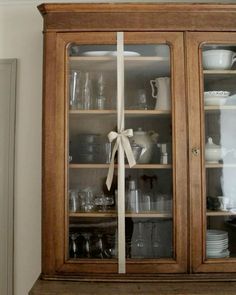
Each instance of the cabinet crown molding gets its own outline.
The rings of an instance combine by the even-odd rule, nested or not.
[[[79,3],[47,3],[37,6],[44,19],[44,31],[68,32],[89,31],[180,31],[236,31],[236,4],[192,3],[109,3],[91,3],[87,4]]]

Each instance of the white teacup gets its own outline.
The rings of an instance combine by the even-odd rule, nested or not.
[[[208,204],[208,209],[212,210],[227,211],[229,209],[230,199],[228,197],[222,196],[216,196],[214,197],[209,197],[207,198]]]
[[[231,69],[231,68],[233,64],[236,60],[236,53],[230,50],[219,49],[215,49],[213,50],[209,50],[203,51],[203,68],[209,70],[224,70]]]

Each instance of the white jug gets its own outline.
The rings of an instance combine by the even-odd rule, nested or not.
[[[168,110],[172,109],[171,108],[170,88],[170,78],[168,77],[160,77],[153,80],[150,81],[150,82],[152,89],[152,97],[155,98],[156,98],[156,102],[155,109]],[[157,90],[156,95],[155,93],[155,89]]]

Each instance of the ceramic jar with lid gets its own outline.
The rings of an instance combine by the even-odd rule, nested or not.
[[[143,131],[142,128],[138,128],[138,130],[133,132],[135,133],[131,139],[131,141],[140,146],[143,148],[142,152],[139,158],[138,163],[149,163],[151,162],[152,152],[156,142],[157,142],[158,136],[158,135],[156,132],[152,131]]]
[[[205,160],[210,163],[217,163],[221,160],[226,153],[224,149],[219,145],[216,145],[211,137],[209,137],[207,142],[205,146]]]

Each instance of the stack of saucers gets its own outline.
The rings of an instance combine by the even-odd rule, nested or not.
[[[229,257],[230,253],[228,249],[228,234],[226,231],[218,230],[207,230],[206,241],[206,253],[208,258],[225,258]]]

